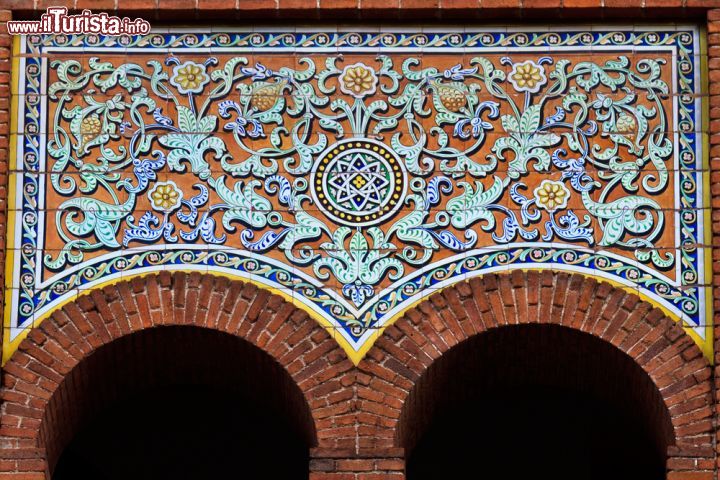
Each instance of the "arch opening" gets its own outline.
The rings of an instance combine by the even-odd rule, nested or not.
[[[309,450],[317,442],[314,425],[306,399],[288,373],[268,354],[241,338],[218,331],[192,326],[166,326],[141,331],[120,338],[99,348],[74,368],[65,378],[49,402],[41,425],[40,440],[47,452],[49,473],[53,480],[102,480],[174,478],[192,480],[210,478],[308,478]]]
[[[610,344],[589,334],[558,325],[530,324],[499,327],[475,336],[452,348],[430,366],[416,383],[403,408],[398,429],[398,443],[407,450],[407,480],[422,480],[436,478],[490,478],[523,479],[546,475],[556,479],[592,479],[610,478],[652,480],[665,478],[666,449],[675,441],[669,412],[652,380],[632,358]]]

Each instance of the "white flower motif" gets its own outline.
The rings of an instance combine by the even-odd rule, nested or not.
[[[568,198],[570,193],[562,182],[547,180],[543,180],[539,186],[534,191],[536,204],[540,207],[550,212],[566,207]]]
[[[540,89],[547,81],[543,67],[532,61],[527,61],[522,63],[517,63],[513,65],[513,69],[509,77],[510,81],[516,90],[520,92],[524,91],[532,93],[537,93]]]
[[[361,98],[375,93],[378,80],[377,76],[372,68],[362,63],[357,63],[346,66],[343,70],[339,80],[342,92],[357,98]]]
[[[210,80],[209,76],[206,74],[205,65],[189,61],[173,67],[173,73],[170,79],[170,83],[176,87],[181,94],[194,93],[201,93],[204,87]]]
[[[173,181],[168,181],[166,182],[158,182],[148,193],[148,198],[150,199],[152,207],[156,210],[164,212],[171,212],[180,207],[182,198],[182,192]]]

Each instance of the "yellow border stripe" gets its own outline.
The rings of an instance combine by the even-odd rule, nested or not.
[[[713,289],[712,248],[713,242],[711,208],[712,204],[710,174],[710,145],[708,132],[710,123],[709,106],[709,97],[705,94],[709,92],[709,78],[707,40],[707,30],[704,25],[699,31],[700,43],[700,57],[701,97],[702,145],[703,153],[701,178],[703,193],[702,203],[705,208],[703,212],[704,220],[704,239],[697,239],[702,243],[704,264],[698,267],[704,269],[704,282],[706,286],[700,288],[704,289],[705,299],[705,342],[700,345],[706,357],[714,364],[715,360],[714,347],[714,330]]]

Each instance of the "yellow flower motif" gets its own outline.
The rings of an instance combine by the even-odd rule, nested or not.
[[[174,67],[171,83],[177,87],[179,92],[183,94],[192,93],[200,93],[205,84],[209,82],[209,78],[205,71],[205,66],[192,62],[186,62],[181,65]]]
[[[357,98],[362,98],[375,92],[378,79],[373,69],[362,63],[357,63],[345,67],[339,80],[342,92],[353,96]]]
[[[566,207],[568,198],[570,193],[567,189],[561,182],[548,180],[543,180],[540,185],[534,191],[536,203],[539,207],[543,208],[549,212],[564,208]]]
[[[634,118],[626,114],[621,114],[617,119],[616,124],[616,128],[618,133],[630,133],[634,131],[636,127],[636,122]]]
[[[513,65],[513,69],[510,76],[510,81],[517,91],[526,91],[532,93],[537,93],[542,85],[546,84],[547,78],[546,80],[544,69],[532,61],[528,61],[523,63]]]
[[[359,189],[363,187],[367,182],[366,181],[362,176],[358,175],[358,177],[357,175],[353,181],[353,184]]]
[[[167,212],[171,212],[180,206],[182,197],[182,193],[174,182],[170,181],[166,182],[158,182],[152,190],[148,194],[153,208],[160,211]]]

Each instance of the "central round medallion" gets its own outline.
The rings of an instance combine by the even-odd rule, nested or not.
[[[363,226],[381,223],[394,214],[401,205],[405,192],[406,177],[403,164],[391,149],[379,142],[369,139],[352,139],[338,142],[327,149],[318,159],[311,177],[313,197],[316,203],[329,218],[344,224],[354,226]]]

